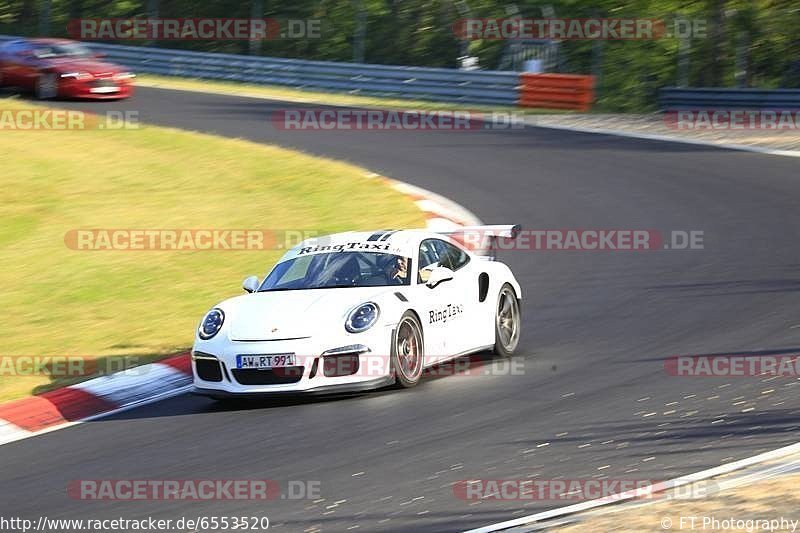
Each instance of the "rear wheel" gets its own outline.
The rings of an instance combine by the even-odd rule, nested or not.
[[[44,100],[55,98],[58,93],[58,82],[55,74],[49,73],[42,73],[37,79],[35,87],[35,95],[37,99]]]
[[[519,340],[521,321],[519,302],[513,288],[510,284],[504,284],[500,291],[498,296],[495,320],[495,340],[494,353],[505,356],[509,356],[513,354],[517,347]]]
[[[392,341],[392,351],[391,355],[392,367],[396,382],[400,387],[409,388],[417,385],[422,373],[424,361],[424,348],[422,328],[415,314],[407,310],[402,317],[395,330]]]

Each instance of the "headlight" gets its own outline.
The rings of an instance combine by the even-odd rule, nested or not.
[[[136,77],[136,75],[130,72],[123,72],[114,75],[114,79],[121,80],[127,79],[131,79]]]
[[[60,75],[61,78],[72,78],[82,80],[92,79],[93,77],[91,74],[82,72],[71,72],[65,73]]]
[[[361,332],[370,328],[377,320],[379,316],[379,308],[376,303],[368,302],[353,309],[349,314],[345,323],[345,327],[348,332],[355,333]]]
[[[224,313],[221,309],[215,308],[207,313],[201,322],[198,328],[198,334],[201,339],[206,340],[210,339],[216,335],[222,326],[225,318]]]

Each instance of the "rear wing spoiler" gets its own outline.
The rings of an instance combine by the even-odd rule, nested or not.
[[[474,226],[465,226],[445,231],[437,231],[437,233],[447,235],[478,255],[488,260],[494,260],[496,257],[496,252],[497,248],[496,243],[498,238],[511,239],[515,239],[521,230],[521,225],[478,225]]]

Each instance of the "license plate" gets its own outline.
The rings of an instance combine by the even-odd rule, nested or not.
[[[236,363],[238,369],[268,369],[278,367],[296,366],[296,358],[295,354],[270,354],[268,355],[236,355]]]
[[[119,92],[120,88],[116,86],[106,86],[102,87],[98,87],[90,88],[90,92],[93,93],[97,93],[101,94],[106,93],[112,93]]]

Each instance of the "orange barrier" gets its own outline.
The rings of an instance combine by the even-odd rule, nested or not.
[[[517,105],[528,107],[568,109],[582,111],[589,111],[594,100],[594,77],[587,75],[521,73],[520,78],[520,98]]]

